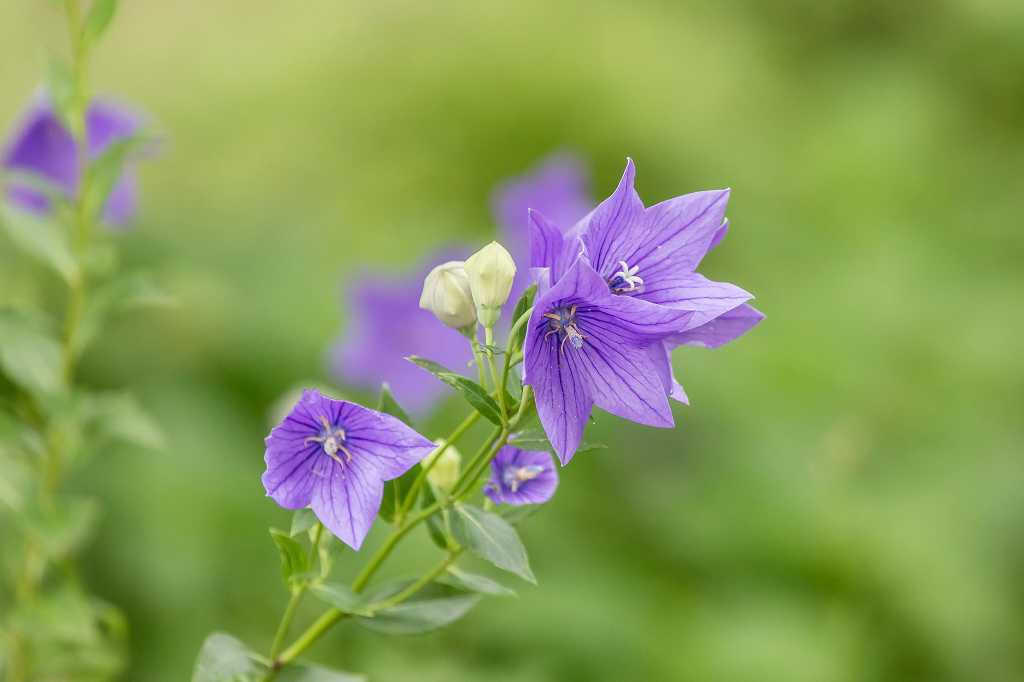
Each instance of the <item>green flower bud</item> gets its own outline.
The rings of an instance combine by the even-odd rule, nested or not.
[[[502,306],[507,302],[516,272],[516,266],[509,252],[498,243],[493,241],[465,260],[465,267],[480,323],[485,327],[492,328],[500,317]]]
[[[421,466],[428,467],[434,459],[441,457],[428,472],[427,479],[430,484],[440,491],[450,492],[460,477],[461,456],[454,446],[449,445],[441,453],[441,448],[446,443],[442,438],[435,441],[440,446],[421,461]]]
[[[476,311],[468,277],[462,261],[449,261],[434,268],[426,277],[419,304],[420,308],[431,311],[443,324],[456,329],[463,329],[476,323]]]

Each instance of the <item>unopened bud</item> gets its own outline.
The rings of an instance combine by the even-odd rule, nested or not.
[[[434,268],[425,279],[419,304],[420,308],[431,311],[443,324],[456,329],[463,329],[476,323],[476,311],[468,277],[463,261],[449,261]]]
[[[422,460],[421,467],[431,467],[427,475],[428,482],[440,491],[450,492],[460,477],[461,456],[454,446],[450,445],[446,447],[443,438],[435,441],[439,447],[433,451]],[[437,458],[436,464],[430,464]]]
[[[509,252],[498,243],[492,241],[465,261],[465,270],[468,275],[473,298],[476,304],[478,318],[483,326],[489,328],[493,327],[499,318],[502,306],[507,302],[516,272],[516,266]]]

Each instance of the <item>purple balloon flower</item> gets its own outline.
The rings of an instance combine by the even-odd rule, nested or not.
[[[716,347],[743,334],[764,318],[762,314],[745,303],[754,296],[735,285],[711,281],[694,271],[707,253],[721,242],[728,230],[724,214],[730,190],[713,190],[682,195],[649,207],[644,206],[634,188],[635,169],[632,160],[627,160],[626,169],[615,191],[565,235],[541,216],[533,215],[532,227],[531,266],[543,268],[541,274],[555,282],[576,252],[583,250],[611,293],[693,313],[661,347],[659,366],[662,374],[667,375],[672,397],[687,403],[686,395],[671,373],[670,350],[678,345],[691,344]]]
[[[414,413],[423,414],[447,389],[431,375],[404,359],[408,355],[416,354],[429,358],[457,371],[473,358],[468,341],[458,332],[443,325],[430,312],[419,308],[419,300],[424,278],[433,265],[452,259],[449,252],[436,254],[422,271],[415,275],[395,278],[361,277],[347,297],[352,302],[351,321],[345,337],[337,342],[331,352],[331,372],[339,381],[377,389],[382,382],[387,382],[402,406]]]
[[[550,454],[545,451],[525,451],[513,446],[505,446],[498,453],[492,462],[492,475],[483,492],[496,504],[522,505],[545,503],[553,496],[558,485],[558,474]]]
[[[549,156],[523,175],[505,181],[496,188],[492,198],[493,213],[501,233],[501,240],[518,264],[528,263],[529,249],[529,209],[538,210],[558,225],[570,227],[589,212],[594,204],[589,185],[589,174],[583,161],[571,153],[561,152]],[[527,268],[519,266],[510,297],[514,303],[530,282],[530,274]]]
[[[74,138],[57,116],[48,97],[40,97],[24,117],[13,134],[3,154],[2,164],[5,169],[37,176],[53,185],[67,196],[75,196],[80,183],[79,174],[78,151]],[[141,128],[142,120],[138,115],[121,106],[108,101],[96,100],[90,106],[86,114],[86,132],[89,158],[95,158],[116,141],[132,136]],[[123,226],[133,218],[137,211],[137,184],[134,171],[129,167],[124,170],[115,184],[104,208],[103,220],[112,226]],[[6,190],[10,201],[25,210],[40,214],[51,211],[51,202],[45,194],[23,183],[12,181]]]
[[[663,339],[685,327],[694,312],[654,304],[641,299],[612,293],[606,280],[592,268],[585,256],[578,256],[551,287],[542,281],[528,327],[524,346],[524,383],[533,386],[539,418],[550,441],[563,465],[569,462],[579,445],[587,418],[593,405],[618,416],[649,426],[670,427],[674,424],[668,398],[670,377],[664,364]]]
[[[384,482],[401,476],[431,452],[436,445],[394,417],[371,410],[350,402],[332,399],[310,389],[305,391],[293,409],[266,439],[265,461],[267,465],[262,481],[268,495],[287,510],[310,506],[321,521],[335,536],[357,551],[365,538],[380,508]]]

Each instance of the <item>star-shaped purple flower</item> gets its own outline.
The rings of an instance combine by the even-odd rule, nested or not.
[[[541,276],[555,282],[578,252],[583,251],[613,294],[642,300],[659,305],[692,312],[685,324],[666,340],[659,364],[663,375],[667,375],[672,397],[687,403],[686,395],[671,374],[670,350],[678,345],[691,344],[717,347],[743,334],[765,317],[746,303],[753,295],[732,284],[712,281],[694,271],[703,257],[723,239],[729,228],[724,216],[730,190],[716,190],[690,193],[645,208],[634,188],[635,168],[632,160],[627,160],[626,169],[615,191],[566,234],[537,213],[531,214],[531,265],[540,269]]]
[[[530,238],[528,213],[530,209],[541,212],[557,225],[571,227],[591,210],[594,204],[586,165],[580,158],[567,152],[558,152],[547,157],[523,175],[506,180],[495,189],[492,199],[493,214],[501,232],[501,240],[518,264],[528,263]],[[514,303],[530,281],[530,271],[525,267],[519,267],[510,297]]]
[[[79,177],[78,150],[72,135],[58,118],[48,97],[43,96],[30,108],[11,137],[2,157],[2,164],[5,170],[34,175],[51,184],[68,196],[72,196],[78,191]],[[86,131],[89,157],[95,158],[114,142],[135,135],[143,124],[140,117],[126,108],[109,101],[95,100],[86,112]],[[134,171],[129,165],[116,182],[104,208],[103,219],[107,224],[117,227],[126,225],[137,213],[137,183]],[[27,211],[42,214],[51,210],[50,201],[45,194],[23,183],[12,181],[7,188],[8,200]]]
[[[267,465],[262,481],[268,495],[284,508],[295,509],[311,506],[315,514],[334,535],[354,549],[359,550],[381,506],[384,482],[399,477],[428,455],[436,445],[394,417],[345,401],[331,399],[314,390],[306,390],[294,408],[266,439],[265,461]]]
[[[578,256],[552,286],[542,282],[528,326],[524,347],[524,382],[533,387],[539,417],[550,442],[563,465],[569,462],[579,445],[588,416],[593,405],[618,416],[649,426],[672,427],[674,423],[668,400],[669,386],[664,365],[663,339],[685,327],[693,311],[657,305],[641,299],[612,293],[606,280],[592,268],[585,256]]]
[[[429,265],[416,274],[402,277],[363,277],[358,279],[346,297],[351,303],[350,322],[344,337],[332,347],[329,367],[333,376],[341,382],[376,389],[386,381],[403,407],[414,413],[423,414],[446,392],[445,386],[431,376],[403,358],[413,354],[428,357],[454,370],[464,367],[473,358],[468,341],[457,331],[444,326],[429,312],[418,307],[424,278],[431,268],[438,263],[454,259],[448,249],[428,260]]]
[[[545,451],[525,451],[510,445],[502,448],[491,463],[492,475],[483,492],[496,504],[522,505],[545,503],[553,496],[558,485],[558,474],[550,454]]]

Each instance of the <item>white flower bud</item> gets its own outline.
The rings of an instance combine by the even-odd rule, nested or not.
[[[434,268],[426,277],[419,304],[420,308],[431,311],[443,324],[456,329],[463,329],[476,323],[476,311],[468,277],[462,261],[449,261]]]
[[[465,261],[465,270],[469,277],[469,283],[477,309],[477,315],[483,327],[492,328],[499,318],[502,306],[507,302],[516,272],[516,266],[509,252],[500,244],[492,241]]]
[[[427,475],[428,482],[440,491],[450,492],[460,477],[461,456],[454,446],[449,445],[441,453],[441,448],[446,443],[442,438],[435,441],[439,447],[433,451],[421,461],[421,465],[425,468],[431,465],[434,459],[441,457],[430,469]]]

